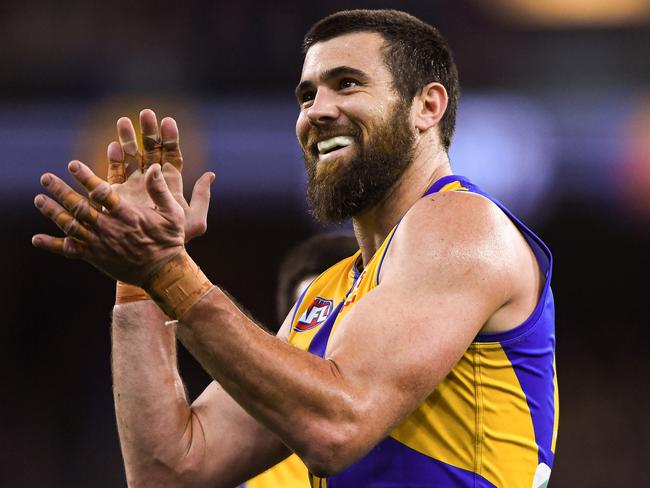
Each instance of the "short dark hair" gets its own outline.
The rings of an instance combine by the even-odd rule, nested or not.
[[[379,34],[385,39],[384,60],[393,77],[394,88],[401,98],[410,104],[417,93],[428,83],[437,82],[444,86],[448,94],[448,106],[440,122],[440,132],[442,145],[448,150],[454,132],[459,93],[458,72],[450,49],[446,41],[436,28],[407,13],[395,10],[368,10],[361,9],[341,11],[333,14],[314,24],[304,37],[303,46],[303,54],[314,44],[347,34],[358,32],[374,32]]]
[[[352,256],[359,248],[354,236],[346,234],[317,234],[302,242],[287,253],[279,268],[276,302],[279,324],[283,321],[295,302],[294,293],[300,282],[311,276],[318,276],[327,269],[343,259]]]

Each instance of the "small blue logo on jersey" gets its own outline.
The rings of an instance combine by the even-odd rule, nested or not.
[[[333,301],[324,299],[320,297],[316,297],[312,303],[298,320],[294,327],[294,331],[301,332],[306,331],[318,326],[325,322],[325,321],[333,309]]]

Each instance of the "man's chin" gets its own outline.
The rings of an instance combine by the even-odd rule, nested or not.
[[[325,177],[318,178],[308,186],[308,204],[310,212],[317,222],[323,225],[339,224],[349,218],[346,214],[346,203],[344,194],[338,187],[338,183],[335,178],[330,178]]]
[[[321,181],[329,179],[335,176],[342,168],[347,166],[346,162],[344,158],[336,158],[328,161],[327,162],[319,161],[316,162],[316,175],[317,179]]]
[[[310,212],[315,221],[324,226],[336,225],[340,225],[344,223],[349,220],[352,216],[345,216],[338,213],[329,213],[320,211],[320,212],[312,208]]]
[[[326,154],[319,155],[315,161],[317,174],[319,177],[334,174],[340,170],[341,168],[349,166],[352,161],[356,158],[357,152],[353,145],[351,145],[331,152]]]

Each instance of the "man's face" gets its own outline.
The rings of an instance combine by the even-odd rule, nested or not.
[[[306,54],[300,82],[295,92],[301,109],[295,129],[305,158],[308,178],[308,201],[313,214],[321,223],[340,223],[378,204],[412,161],[415,137],[410,115],[410,106],[399,97],[392,87],[393,78],[384,61],[381,51],[384,41],[380,35],[373,33],[353,33],[315,44]]]

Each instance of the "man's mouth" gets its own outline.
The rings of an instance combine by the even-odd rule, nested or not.
[[[348,146],[354,143],[354,138],[350,136],[337,136],[321,141],[316,144],[319,155],[324,155]]]

